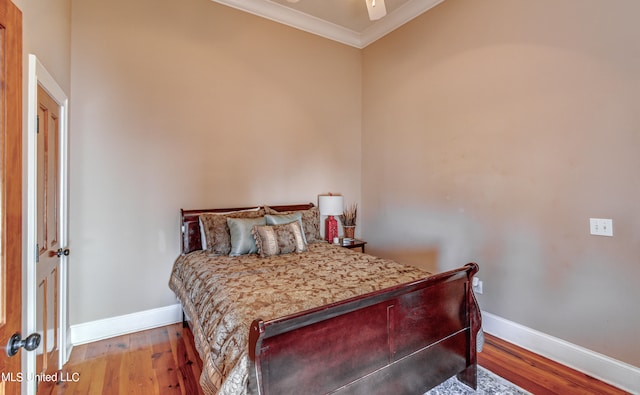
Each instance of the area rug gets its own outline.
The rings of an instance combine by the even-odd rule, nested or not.
[[[453,377],[423,395],[494,395],[530,395],[532,394],[510,382],[479,366],[478,367],[478,390],[474,390],[459,381]]]

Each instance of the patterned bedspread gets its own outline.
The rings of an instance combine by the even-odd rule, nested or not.
[[[326,243],[310,243],[307,252],[289,254],[266,258],[255,255],[246,255],[238,257],[215,256],[201,250],[179,257],[174,265],[169,285],[181,302],[186,313],[191,318],[196,347],[203,361],[203,370],[200,382],[205,393],[226,395],[247,394],[249,360],[248,355],[248,341],[249,327],[254,319],[268,320],[425,277],[429,274],[419,269]]]

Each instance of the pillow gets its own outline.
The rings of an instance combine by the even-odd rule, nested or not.
[[[200,234],[201,245],[201,249],[203,250],[207,250],[207,241],[203,223],[202,220],[202,216],[201,214],[198,218]]]
[[[266,221],[264,217],[257,218],[226,218],[230,232],[231,246],[229,256],[238,256],[248,254],[252,254],[258,252],[255,239],[252,235],[252,228],[255,226],[259,226],[266,225]]]
[[[191,252],[201,250],[202,241],[201,240],[202,235],[200,233],[198,223],[194,222],[189,222],[185,224],[186,228],[183,234],[183,253],[187,254]]]
[[[264,215],[264,210],[260,208],[249,211],[240,211],[228,213],[208,213],[200,215],[200,219],[205,236],[207,249],[210,252],[217,255],[228,255],[231,250],[231,246],[230,231],[227,222],[227,218],[262,218]]]
[[[290,223],[296,221],[300,224],[300,229],[304,230],[304,226],[302,222],[302,212],[295,212],[290,214],[282,214],[278,215],[272,214],[266,214],[265,217],[266,221],[266,225],[280,225]],[[306,245],[307,242],[306,237],[303,230],[302,235]]]
[[[204,226],[202,220],[202,215],[225,215],[238,213],[245,212],[256,212],[260,210],[260,207],[253,208],[241,210],[222,212],[217,212],[202,214],[198,217],[200,232],[200,238],[202,246],[201,249],[203,250],[207,250],[207,239]]]
[[[307,250],[306,243],[304,242],[302,229],[298,221],[294,221],[286,224],[269,226],[253,226],[252,233],[255,239],[258,252],[261,257],[265,257],[296,252],[297,253],[303,252]]]
[[[320,216],[318,207],[313,207],[309,209],[305,210],[293,211],[279,212],[265,205],[265,210],[266,214],[282,215],[296,213],[301,213],[301,220],[303,225],[303,229],[307,243],[324,241],[320,233]]]

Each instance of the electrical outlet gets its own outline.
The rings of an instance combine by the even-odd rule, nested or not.
[[[590,234],[593,235],[606,236],[613,237],[613,230],[612,219],[590,218]]]
[[[474,292],[478,294],[482,294],[483,292],[483,283],[478,277],[474,277],[472,281],[472,288]]]

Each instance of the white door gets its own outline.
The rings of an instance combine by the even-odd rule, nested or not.
[[[27,254],[27,329],[41,334],[41,341],[35,357],[28,355],[27,373],[52,374],[58,371],[66,361],[70,350],[67,338],[67,268],[69,251],[67,233],[67,160],[67,110],[68,102],[65,94],[34,56],[29,55],[29,84],[28,188],[28,243],[34,247]],[[28,393],[33,394],[36,388],[35,383],[28,385]]]

